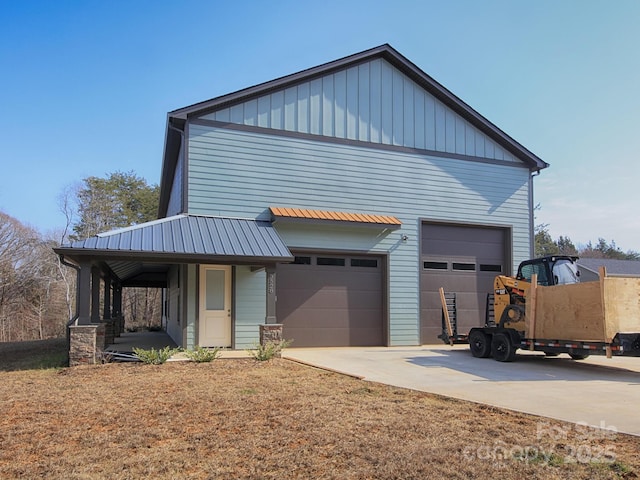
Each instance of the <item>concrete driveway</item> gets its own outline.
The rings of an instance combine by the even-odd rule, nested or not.
[[[501,363],[491,359],[472,358],[467,346],[435,345],[416,347],[310,348],[288,348],[283,353],[283,357],[377,382],[505,408],[512,410],[577,423],[583,423],[640,436],[640,358],[621,358],[591,357],[582,361],[573,361],[567,356],[547,357],[536,352],[519,352],[517,360],[512,363]]]

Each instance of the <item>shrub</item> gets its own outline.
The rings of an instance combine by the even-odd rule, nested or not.
[[[266,361],[271,359],[275,357],[279,357],[283,349],[288,347],[293,341],[283,339],[280,343],[271,342],[267,342],[263,345],[255,343],[252,349],[247,349],[247,351],[255,360],[260,361]]]
[[[137,348],[134,348],[133,350],[135,354],[143,363],[156,365],[160,364],[164,364],[170,357],[179,351],[179,349],[175,349],[167,346],[162,349],[157,350],[153,348],[149,350]]]
[[[191,360],[200,363],[210,362],[218,358],[221,353],[221,349],[216,347],[217,348],[209,349],[198,346],[193,350],[186,350],[185,355]]]

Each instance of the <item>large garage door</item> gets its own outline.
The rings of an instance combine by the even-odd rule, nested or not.
[[[300,254],[292,264],[279,264],[276,273],[277,296],[276,311],[278,322],[283,323],[283,338],[293,340],[292,347],[325,346],[368,346],[384,344],[383,314],[383,257],[325,254]]]
[[[421,340],[422,344],[440,342],[437,336],[442,332],[441,323],[442,313],[438,290],[441,286],[448,292],[455,292],[457,300],[458,328],[459,333],[467,333],[471,327],[483,325],[485,317],[486,297],[493,289],[493,282],[496,275],[510,272],[506,260],[506,250],[508,230],[500,228],[445,225],[428,223],[422,225],[421,286]]]

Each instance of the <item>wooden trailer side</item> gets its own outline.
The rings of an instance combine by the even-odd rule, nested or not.
[[[526,308],[526,330],[525,334],[527,338],[554,340],[568,340],[604,342],[606,333],[603,309],[603,298],[600,282],[588,282],[579,284],[559,285],[550,287],[538,286],[533,286],[525,293],[527,297]]]
[[[606,325],[604,330],[607,338],[612,339],[618,333],[640,333],[640,278],[628,277],[610,277],[605,275],[602,280],[603,286],[603,292],[604,312]]]

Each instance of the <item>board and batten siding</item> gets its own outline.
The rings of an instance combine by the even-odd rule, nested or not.
[[[382,59],[377,59],[278,91],[202,116],[203,119],[317,135],[479,157],[498,160],[518,162],[516,158],[389,63]]]
[[[189,129],[188,207],[191,214],[269,219],[269,205],[394,215],[402,221],[402,229],[395,231],[379,231],[372,237],[364,237],[346,228],[341,233],[332,229],[318,230],[311,236],[306,229],[276,226],[290,248],[300,247],[389,253],[390,343],[394,345],[419,344],[419,243],[421,219],[506,226],[512,228],[513,265],[530,256],[530,171],[515,163],[511,165],[480,162],[353,145],[341,145],[318,141],[192,124]],[[402,235],[407,235],[407,242],[401,241]]]

